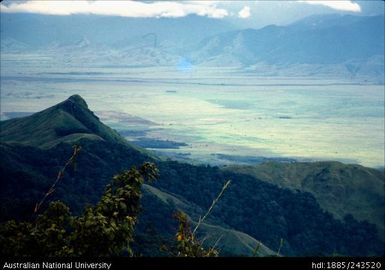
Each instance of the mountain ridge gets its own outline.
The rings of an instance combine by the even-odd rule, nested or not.
[[[356,16],[339,16],[334,21],[329,22],[327,18],[336,18],[333,16],[326,17],[322,16],[313,17],[301,20],[286,26],[269,25],[260,29],[243,29],[219,34],[212,37],[205,38],[198,47],[203,48],[203,53],[200,49],[191,57],[197,61],[203,61],[207,57],[204,53],[204,48],[211,43],[215,46],[209,48],[210,52],[216,52],[211,57],[219,56],[224,53],[228,52],[239,57],[245,54],[245,57],[239,58],[243,64],[254,64],[257,62],[264,62],[272,64],[285,64],[289,63],[298,64],[334,64],[357,58],[365,59],[377,55],[384,55],[384,46],[383,42],[384,36],[383,26],[384,16],[382,15],[356,18]],[[322,25],[314,22],[322,20]],[[211,42],[214,38],[216,42]]]
[[[98,117],[94,113],[88,109],[88,106],[84,99],[77,95],[73,95],[66,100],[45,110],[23,118],[19,118],[12,120],[7,120],[0,122],[0,140],[3,142],[27,144],[44,148],[50,148],[63,141],[76,141],[77,138],[86,137],[90,139],[103,140],[124,144],[129,144],[117,132],[100,122]],[[18,132],[20,128],[26,131],[24,135]],[[36,139],[31,141],[31,137]],[[33,121],[33,125],[29,124]]]
[[[341,219],[348,214],[352,214],[357,220],[367,220],[378,225],[382,239],[384,236],[384,218],[383,209],[385,208],[384,189],[385,183],[383,171],[365,167],[356,164],[346,165],[339,162],[329,161],[325,162],[313,162],[277,163],[267,162],[253,166],[237,166],[237,165],[226,167],[226,170],[234,171],[250,175],[267,182],[280,186],[280,187],[309,192],[313,194],[323,209],[333,214],[336,218]]]
[[[139,67],[151,67],[155,66],[174,67],[184,60],[192,63],[194,68],[207,67],[232,67],[272,76],[285,76],[289,75],[345,78],[372,81],[383,84],[384,80],[384,15],[369,16],[337,15],[321,15],[308,17],[287,25],[270,25],[256,29],[241,29],[215,21],[208,23],[211,27],[202,33],[197,30],[207,19],[194,17],[182,19],[181,24],[170,28],[168,20],[158,20],[160,24],[168,26],[160,30],[159,26],[149,27],[158,21],[144,19],[130,20],[119,26],[116,18],[99,18],[79,16],[73,16],[74,23],[78,20],[88,26],[81,32],[75,27],[66,26],[67,22],[60,20],[51,26],[41,22],[54,20],[48,16],[30,15],[25,18],[16,14],[5,14],[2,19],[10,27],[1,29],[1,43],[3,56],[9,54],[11,60],[13,53],[38,55],[54,65],[103,67],[118,66]],[[47,34],[38,43],[31,34],[15,35],[32,27],[31,33],[39,28]],[[89,30],[93,21],[104,22],[102,34]],[[113,25],[117,30],[109,33],[105,28],[109,24]],[[192,31],[181,30],[190,19],[193,23],[187,28]],[[62,34],[58,37],[52,26],[56,25]],[[11,31],[14,27],[18,31]],[[67,29],[74,29],[73,33]]]
[[[232,183],[214,209],[201,233],[203,235],[209,234],[211,239],[221,233],[226,234],[223,251],[237,250],[237,255],[250,255],[251,245],[262,242],[266,251],[278,250],[280,239],[286,239],[280,253],[287,256],[312,255],[317,254],[330,255],[335,251],[348,255],[374,255],[383,253],[383,241],[379,239],[376,226],[366,221],[358,221],[348,214],[341,220],[336,219],[322,208],[311,193],[283,188],[251,176],[210,166],[196,166],[171,160],[163,161],[152,157],[133,147],[128,143],[120,143],[89,109],[80,97],[74,96],[64,102],[30,116],[0,122],[0,176],[0,199],[2,203],[0,210],[0,222],[15,218],[21,220],[32,218],[34,205],[49,188],[59,171],[71,155],[73,143],[79,144],[82,149],[76,161],[76,170],[70,169],[66,173],[50,199],[61,200],[69,205],[74,214],[80,214],[86,205],[93,204],[97,202],[104,188],[113,176],[121,171],[146,162],[155,162],[160,171],[160,179],[153,184],[153,188],[147,188],[143,200],[143,212],[138,224],[139,250],[146,255],[158,254],[159,250],[154,243],[147,243],[152,236],[144,229],[149,226],[155,226],[163,236],[172,241],[175,235],[176,226],[171,214],[179,207],[185,209],[193,221],[203,214],[201,209],[208,209],[214,199],[227,179],[231,179]],[[57,134],[56,129],[63,126],[61,114],[69,121],[65,126],[68,132]],[[78,133],[79,123],[91,133]],[[43,139],[48,139],[53,144],[41,145]],[[74,135],[74,140],[62,140]],[[92,136],[101,137],[106,138],[95,140]]]
[[[64,101],[42,111],[26,117],[12,119],[0,122],[0,150],[2,154],[0,170],[2,177],[0,196],[3,202],[0,216],[2,221],[11,217],[15,217],[15,213],[19,213],[22,220],[32,215],[31,209],[25,207],[37,201],[44,190],[48,188],[50,178],[54,178],[55,168],[59,169],[59,164],[64,162],[59,160],[70,156],[71,145],[75,143],[82,146],[81,154],[78,159],[79,167],[85,167],[84,160],[92,164],[97,164],[101,169],[87,177],[81,170],[77,172],[68,172],[63,181],[68,182],[65,188],[59,186],[52,199],[58,199],[69,196],[65,193],[77,194],[76,188],[71,186],[79,179],[96,179],[101,177],[106,180],[94,182],[95,187],[90,189],[90,185],[76,184],[87,188],[88,192],[95,193],[94,198],[82,199],[81,193],[71,199],[79,202],[71,207],[75,214],[82,211],[82,205],[95,202],[102,191],[102,187],[113,174],[106,168],[111,166],[113,162],[118,164],[122,162],[125,156],[132,161],[116,167],[121,169],[112,169],[116,172],[145,160],[154,161],[151,154],[147,156],[147,151],[129,143],[117,133],[100,122],[99,118],[89,109],[85,100],[79,95],[73,95]],[[208,219],[202,226],[199,232],[209,239],[206,244],[215,243],[214,235],[210,232],[214,226],[225,234],[226,243],[219,245],[224,251],[234,255],[251,255],[250,244],[261,245],[261,255],[270,255],[274,253],[252,237],[240,232],[223,228],[214,220]],[[161,193],[174,201],[180,201],[174,195],[150,186],[144,185],[143,189],[145,196],[152,195],[159,199]],[[183,205],[178,204],[178,208],[182,209],[198,220],[197,211],[202,214],[203,210],[190,202],[185,201]],[[26,136],[38,136],[39,140],[26,140],[24,136],[18,136],[17,131],[30,127]],[[43,136],[40,132],[42,128],[40,124],[51,131]],[[16,197],[21,199],[9,198],[9,193],[17,193]],[[169,237],[174,237],[170,234],[175,232],[176,228],[166,232]],[[158,204],[168,205],[171,201],[158,201]],[[62,128],[63,117],[67,119],[65,129]],[[5,209],[12,207],[13,211],[4,214]],[[29,190],[19,190],[19,186],[29,187]],[[52,126],[47,126],[46,117],[52,117],[51,121],[47,122]],[[233,254],[230,242],[237,247]],[[130,150],[142,157],[137,159]],[[169,222],[171,222],[173,213],[169,212]],[[116,151],[122,152],[120,158],[116,155]],[[32,198],[20,203],[24,198]],[[96,147],[100,149],[99,153],[95,152]],[[86,168],[91,168],[95,165],[87,165]],[[55,121],[59,121],[59,125],[54,125]],[[50,142],[42,144],[40,143],[46,140]],[[103,155],[109,155],[109,160]],[[37,123],[37,125],[30,125],[30,123]],[[74,139],[69,140],[72,135]],[[142,230],[140,225],[138,231]]]

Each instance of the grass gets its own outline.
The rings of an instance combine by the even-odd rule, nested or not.
[[[215,243],[221,254],[230,254],[233,256],[253,256],[253,252],[256,246],[260,244],[260,246],[257,256],[270,256],[275,255],[275,252],[270,249],[254,238],[247,234],[239,231],[227,228],[225,224],[218,224],[216,220],[209,218],[205,222],[201,222],[197,231],[199,238],[205,239],[203,244],[208,247],[213,247]],[[168,204],[172,202],[176,208],[181,210],[187,214],[192,226],[196,227],[199,223],[192,221],[197,219],[204,211],[198,206],[181,198],[176,195],[162,191],[150,185],[144,184],[143,187],[146,191],[156,196],[160,201],[160,203]]]
[[[378,170],[357,165],[344,164],[339,162],[306,162],[288,163],[268,162],[253,166],[228,166],[225,170],[246,174],[281,187],[308,192],[314,195],[321,207],[325,210],[333,214],[336,218],[341,219],[348,214],[352,214],[357,220],[366,220],[378,226],[380,235],[383,239],[384,235],[384,217],[383,213],[384,207],[384,172]]]

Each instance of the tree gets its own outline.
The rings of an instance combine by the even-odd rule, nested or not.
[[[141,186],[146,181],[154,181],[158,176],[158,170],[153,163],[145,163],[138,169],[134,167],[112,178],[112,183],[106,186],[104,193],[100,200],[95,206],[86,208],[82,216],[72,216],[69,208],[64,203],[57,201],[50,203],[49,207],[32,222],[17,222],[12,220],[0,226],[0,245],[8,248],[0,250],[3,256],[51,257],[58,256],[90,256],[97,257],[101,256],[124,255],[133,256],[131,245],[134,235],[134,229],[140,210]],[[185,214],[178,212],[179,229],[176,236],[178,251],[170,253],[180,256],[198,257],[217,256],[218,252],[212,248],[207,250],[203,248],[201,243],[192,233]]]
[[[197,239],[192,231],[189,223],[186,214],[180,211],[175,213],[175,218],[178,220],[179,224],[178,230],[176,235],[177,243],[177,248],[178,250],[176,256],[181,257],[218,257],[218,252],[216,249],[212,248],[207,249],[203,248],[202,243]]]
[[[87,208],[82,216],[72,216],[68,207],[60,201],[52,202],[44,213],[39,215],[33,222],[20,222],[10,221],[0,226],[0,245],[7,248],[1,251],[3,256],[106,256],[127,254],[132,256],[132,250],[130,245],[133,240],[134,228],[140,209],[141,187],[145,181],[154,181],[158,175],[158,171],[154,164],[144,163],[139,169],[133,168],[114,177],[111,184],[106,187],[103,195],[100,200],[95,206]]]

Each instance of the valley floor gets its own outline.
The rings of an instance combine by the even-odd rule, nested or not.
[[[36,58],[31,60],[2,60],[2,65],[6,67],[1,75],[1,119],[18,116],[48,107],[76,93],[84,97],[102,120],[130,140],[137,141],[140,145],[157,151],[165,156],[191,162],[218,164],[240,163],[245,164],[255,163],[265,158],[306,161],[321,160],[334,160],[374,167],[384,167],[384,86],[354,79],[338,79],[291,76],[287,77],[258,76],[253,71],[236,68],[222,68],[196,67],[186,70],[180,70],[176,67],[141,68],[125,67],[70,67],[58,69],[50,65],[37,67]]]

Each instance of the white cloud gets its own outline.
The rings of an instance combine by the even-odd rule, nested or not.
[[[241,18],[249,18],[251,14],[250,11],[250,7],[248,6],[244,6],[238,13],[238,17]]]
[[[87,14],[120,16],[127,17],[182,17],[193,14],[215,18],[222,18],[229,15],[228,11],[222,8],[218,8],[216,1],[189,1],[183,2],[161,1],[148,3],[136,1],[115,1],[111,0],[105,1],[101,0],[93,1],[78,0],[72,1],[42,1],[33,0],[25,2],[16,2],[5,5],[0,3],[1,12],[15,13],[20,12],[45,14],[56,15]]]
[[[355,12],[361,12],[361,8],[359,4],[348,0],[305,0],[301,1],[297,1],[299,2],[303,2],[308,4],[319,5],[327,6],[328,7],[337,10]]]

